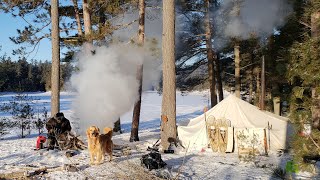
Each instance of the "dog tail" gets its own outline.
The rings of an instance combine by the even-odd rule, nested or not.
[[[110,136],[111,138],[113,133],[113,132],[112,128],[108,127],[106,127],[105,126],[104,131],[105,134]]]

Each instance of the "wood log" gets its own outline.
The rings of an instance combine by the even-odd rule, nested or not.
[[[44,174],[50,172],[61,171],[65,170],[65,166],[56,166],[54,167],[43,167],[35,169],[29,170],[20,171],[7,173],[0,174],[0,179],[21,179],[19,180],[29,179],[34,176],[41,175],[39,174]]]
[[[266,129],[264,129],[264,145],[265,151],[265,155],[268,155],[268,150],[267,137]]]

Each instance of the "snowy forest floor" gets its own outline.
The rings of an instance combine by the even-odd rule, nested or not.
[[[139,134],[140,142],[129,143],[132,111],[125,114],[121,117],[121,125],[123,133],[113,137],[114,144],[129,146],[131,149],[131,154],[118,157],[114,157],[112,162],[105,162],[101,165],[89,166],[89,155],[87,150],[80,151],[79,154],[69,158],[65,156],[65,152],[56,150],[52,151],[43,150],[35,151],[36,139],[38,135],[36,130],[32,131],[26,138],[19,138],[19,129],[11,129],[9,134],[3,136],[0,141],[0,180],[2,175],[19,175],[24,176],[27,174],[38,173],[34,170],[40,170],[45,167],[48,168],[46,173],[33,176],[36,179],[142,179],[155,179],[155,176],[167,179],[223,179],[230,180],[235,179],[239,180],[256,179],[278,179],[272,176],[273,170],[278,167],[285,168],[286,163],[291,159],[290,155],[286,153],[280,155],[276,152],[271,152],[268,157],[264,156],[257,156],[254,161],[248,162],[243,162],[239,161],[237,153],[227,153],[229,154],[213,153],[210,148],[203,151],[198,151],[189,149],[187,153],[182,147],[177,148],[174,154],[162,154],[162,158],[167,164],[166,168],[159,170],[154,170],[150,171],[143,168],[140,164],[140,160],[141,156],[149,152],[146,147],[153,145],[160,137],[160,125],[161,96],[155,92],[149,92],[143,93],[142,100],[142,107],[140,129]],[[196,92],[187,94],[177,93],[177,118],[178,124],[185,124],[191,119],[201,114],[208,101],[207,92]],[[73,96],[71,93],[62,93],[61,98],[61,109],[72,122],[72,112],[70,108]],[[41,107],[46,106],[50,113],[50,93],[33,93],[28,95],[38,97],[38,102],[36,106]],[[302,172],[292,176],[296,179],[320,179],[319,175],[313,175],[309,173]],[[0,96],[0,102],[4,103],[15,94],[8,93]],[[1,116],[9,116],[8,114],[2,113]],[[81,137],[86,143],[86,136]]]

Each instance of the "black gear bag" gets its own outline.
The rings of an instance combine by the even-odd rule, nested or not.
[[[141,159],[140,159],[141,161],[141,165],[145,167],[150,170],[155,169],[157,169],[162,168],[166,166],[166,164],[161,158],[161,154],[159,152],[155,151],[151,151],[150,153],[143,155]]]

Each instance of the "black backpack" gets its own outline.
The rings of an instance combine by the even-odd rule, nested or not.
[[[162,168],[166,166],[166,164],[161,158],[161,154],[159,152],[153,151],[149,153],[142,156],[141,161],[141,165],[145,167],[150,170],[155,169],[157,169]]]

